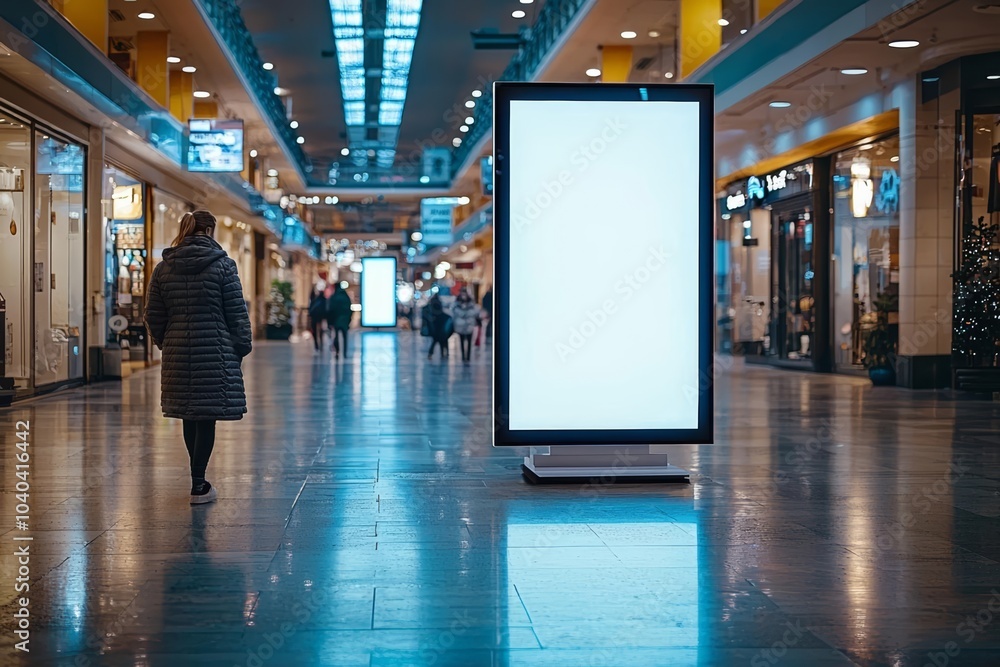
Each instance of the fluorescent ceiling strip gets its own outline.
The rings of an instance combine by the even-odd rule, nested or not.
[[[381,80],[379,114],[378,122],[380,126],[400,126],[407,93],[408,81],[416,38],[418,33],[423,0],[387,0],[384,36],[383,67]],[[388,161],[389,153],[380,155],[380,162]],[[395,142],[386,148],[394,148]]]
[[[340,75],[345,117],[348,126],[363,126],[365,122],[366,75],[364,64],[364,54],[365,46],[363,22],[362,0],[329,0],[334,29],[334,35]]]

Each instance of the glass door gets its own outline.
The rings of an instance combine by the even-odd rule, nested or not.
[[[31,374],[31,363],[33,344],[31,333],[31,312],[33,277],[35,271],[32,262],[32,226],[30,218],[30,201],[25,194],[31,192],[31,135],[28,123],[0,111],[0,240],[0,301],[2,305],[0,316],[0,390],[16,390],[18,394],[30,393],[34,387]]]
[[[40,386],[83,378],[83,338],[85,298],[84,289],[84,150],[82,146],[60,140],[43,131],[35,131],[36,159],[34,251],[35,263],[35,350],[34,361],[35,385]]]
[[[777,250],[777,261],[774,265],[773,284],[775,309],[771,327],[772,354],[783,360],[798,361],[810,361],[813,357],[813,348],[816,320],[816,301],[814,291],[814,284],[816,268],[813,249],[814,243],[814,223],[811,206],[793,207],[772,212],[772,222]]]

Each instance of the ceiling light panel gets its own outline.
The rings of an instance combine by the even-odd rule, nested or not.
[[[348,126],[363,126],[365,122],[365,109],[366,83],[364,61],[364,51],[365,47],[363,21],[362,0],[329,0],[334,30],[334,36],[344,102],[345,119]]]

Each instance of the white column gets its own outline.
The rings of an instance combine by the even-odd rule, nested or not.
[[[920,84],[916,76],[903,92],[900,107],[900,153],[901,175],[900,209],[900,297],[899,384],[913,388],[946,386],[949,382],[951,344],[952,286],[954,227],[955,112],[959,105],[958,90],[922,105],[920,101]]]

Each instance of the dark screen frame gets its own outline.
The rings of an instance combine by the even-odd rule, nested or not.
[[[713,416],[714,412],[713,369],[714,337],[714,226],[715,222],[714,141],[714,86],[706,84],[588,84],[495,82],[494,87],[494,225],[493,232],[494,262],[494,332],[493,365],[494,381],[493,444],[499,446],[712,444],[714,440]],[[512,101],[656,101],[697,102],[699,106],[699,255],[698,290],[699,302],[698,333],[699,345],[698,427],[693,429],[577,429],[513,430],[509,428],[510,384],[510,326],[504,314],[509,312],[510,256],[510,106]],[[665,127],[649,131],[671,131]]]
[[[361,306],[360,319],[361,326],[365,328],[392,328],[397,326],[398,322],[398,297],[396,293],[396,282],[393,286],[393,295],[394,303],[392,324],[367,324],[365,321],[364,297],[365,291],[364,287],[366,270],[362,270],[359,283],[360,295],[359,301]],[[397,258],[392,256],[387,256],[383,257],[367,257],[360,259],[364,268],[364,263],[376,260],[381,261],[391,261],[393,265],[393,275],[396,275],[398,268]]]

